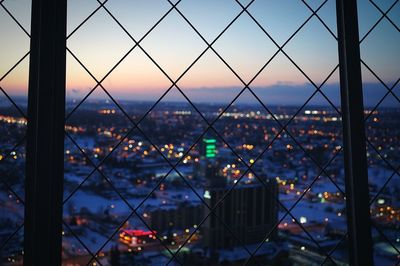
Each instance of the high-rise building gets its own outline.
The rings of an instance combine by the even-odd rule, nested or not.
[[[265,185],[259,184],[239,184],[224,198],[222,202],[215,210],[215,215],[210,215],[203,227],[203,236],[204,246],[213,249],[221,249],[232,248],[241,244],[245,245],[259,243],[267,236],[277,222],[278,216],[278,208],[277,204],[278,190],[278,186],[275,180],[267,180]],[[229,187],[212,186],[205,190],[204,196],[209,206],[213,207],[220,201],[229,190]],[[270,238],[274,238],[276,234],[272,233]],[[226,229],[226,225],[232,231]],[[236,239],[232,234],[232,233],[238,238]],[[224,225],[221,220],[226,224]]]
[[[200,142],[199,149],[199,153],[200,157],[198,161],[194,165],[194,179],[203,178],[208,175],[206,175],[206,171],[208,166],[216,161],[217,151],[217,140],[213,138],[202,138],[204,139]]]
[[[221,169],[220,165],[218,161],[213,161],[215,162],[208,162],[205,166],[204,176],[205,180],[205,187],[208,188],[226,188],[227,184],[227,178],[220,173]]]
[[[214,214],[210,215],[203,225],[202,229],[203,245],[211,249],[222,249],[231,248],[244,244],[253,244],[261,242],[264,238],[272,229],[277,222],[278,216],[277,198],[278,196],[278,186],[275,180],[266,179],[262,169],[258,169],[257,174],[265,179],[264,184],[237,184],[234,189],[230,191],[231,185],[226,176],[222,175],[220,163],[217,157],[217,143],[215,139],[209,138],[204,138],[200,146],[200,159],[194,170],[196,177],[205,181],[204,199],[212,209],[222,199],[222,203],[216,208]],[[209,209],[204,206],[204,217],[209,213]],[[271,234],[272,239],[275,233]],[[225,194],[230,192],[225,198]],[[226,229],[228,226],[230,230]]]

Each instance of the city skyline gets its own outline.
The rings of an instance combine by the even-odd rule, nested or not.
[[[303,85],[283,84],[278,84],[267,87],[250,87],[260,100],[267,106],[285,106],[300,107],[314,93],[315,89],[312,84]],[[218,88],[209,88],[187,89],[182,90],[192,103],[197,104],[223,104],[228,105],[243,88],[241,87],[222,87]],[[373,108],[384,96],[388,90],[380,83],[363,83],[364,99],[364,106],[367,108]],[[153,93],[128,93],[122,94],[116,93],[112,93],[113,98],[118,102],[147,102],[152,105],[158,100],[167,89],[163,91],[153,91]],[[321,90],[336,107],[340,107],[340,86],[337,82],[336,84],[325,84]],[[161,102],[189,103],[175,86],[162,98]],[[233,102],[233,104],[239,104],[260,105],[259,101],[246,89],[240,97]],[[86,95],[78,95],[83,92],[88,93],[92,88],[88,88],[84,90],[67,91],[66,99],[67,103],[73,103],[81,100]],[[99,86],[85,101],[98,101],[111,102],[111,100]],[[318,92],[310,101],[309,106],[323,106],[328,107],[332,105]],[[13,93],[10,97],[20,106],[25,106],[27,102],[27,93]],[[379,106],[389,108],[398,108],[398,102],[395,97],[386,97]],[[0,96],[0,106],[9,104],[9,102],[4,96]],[[211,103],[208,95],[203,91],[212,93],[213,98]],[[398,85],[394,90],[395,94],[398,90]]]

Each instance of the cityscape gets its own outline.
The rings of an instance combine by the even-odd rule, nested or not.
[[[64,194],[63,265],[189,265],[241,265],[248,261],[253,265],[348,265],[344,174],[341,129],[341,118],[334,108],[324,106],[284,107],[274,106],[268,109],[252,104],[233,104],[223,112],[221,108],[212,104],[192,104],[181,102],[159,102],[149,113],[148,102],[125,102],[123,111],[111,100],[89,99],[72,113],[66,124]],[[371,209],[371,216],[387,238],[399,248],[400,200],[397,192],[400,188],[399,176],[395,176],[385,185],[393,170],[379,157],[389,158],[395,167],[399,160],[399,108],[380,108],[376,110],[366,110],[368,138],[378,151],[369,146],[368,151]],[[22,144],[15,149],[11,144],[23,138],[26,128],[26,120],[4,103],[1,107],[1,151],[12,151],[1,167],[6,183],[2,183],[1,198],[6,203],[0,217],[2,240],[23,223],[23,186],[25,150]],[[375,260],[379,265],[392,265],[398,258],[397,252],[374,230]],[[21,264],[23,234],[21,229],[1,253],[1,263],[5,265],[17,265]],[[67,114],[76,107],[76,102],[68,101]],[[4,184],[12,188],[12,193]]]
[[[0,266],[21,266],[48,259],[49,264],[68,266],[156,266],[160,265],[221,266],[257,265],[264,266],[364,265],[358,260],[378,266],[400,265],[400,64],[400,1],[358,0],[354,1],[264,0],[86,0],[68,0],[53,7],[28,0],[0,0],[0,106]],[[356,202],[361,193],[345,185],[350,181],[362,188],[363,176],[344,174],[353,161],[344,159],[343,136],[361,126],[355,122],[343,133],[342,108],[346,118],[357,113],[348,105],[361,106],[360,95],[349,97],[345,94],[357,94],[358,86],[352,82],[353,76],[362,86],[372,244],[373,255],[354,250],[361,241],[360,250],[370,249],[369,240],[369,225],[354,230],[355,221],[361,217],[363,200]],[[45,146],[39,140],[39,163],[33,152],[25,152],[38,135],[26,130],[30,119],[43,118],[43,113],[53,116],[51,130],[41,125],[39,131],[54,135],[56,140]],[[35,95],[44,88],[60,103],[42,109],[47,94]],[[62,194],[50,180],[54,174],[55,182],[63,178],[63,209],[56,198]],[[61,75],[49,75],[47,71],[35,71],[48,64]],[[46,39],[59,49],[39,49]],[[38,222],[62,218],[62,226]],[[39,12],[41,17],[55,19],[56,23],[38,23]],[[348,220],[348,203],[353,203],[357,210]],[[365,148],[361,147],[345,147],[353,155]],[[40,113],[28,106],[28,97],[31,104],[37,100]],[[55,202],[42,200],[46,194],[55,194]],[[61,151],[64,157],[63,174],[53,161],[62,164]],[[63,152],[60,136],[65,125]],[[356,169],[363,169],[364,154],[360,154],[361,164]],[[56,107],[65,108],[65,124],[62,112]],[[55,158],[35,174],[31,173]],[[358,80],[358,61],[362,77]],[[53,193],[38,193],[37,188]]]

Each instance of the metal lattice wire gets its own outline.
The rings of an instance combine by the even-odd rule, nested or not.
[[[237,183],[249,172],[253,173],[256,178],[264,185],[264,181],[256,175],[252,167],[271,146],[281,133],[286,133],[298,146],[304,153],[320,170],[319,174],[312,181],[304,192],[290,208],[286,208],[279,200],[278,203],[286,212],[283,218],[275,225],[273,229],[265,238],[266,240],[277,227],[282,220],[288,215],[296,222],[326,257],[324,263],[329,261],[336,264],[331,256],[335,250],[346,237],[346,234],[332,250],[326,253],[319,244],[307,231],[291,212],[292,211],[322,174],[325,174],[344,196],[343,190],[330,177],[326,172],[327,168],[340,152],[340,150],[332,157],[326,165],[321,166],[307,151],[303,146],[287,129],[288,125],[311,100],[319,92],[340,116],[340,111],[323,92],[321,88],[336,70],[338,66],[333,69],[325,80],[318,86],[313,81],[287,54],[283,49],[288,42],[303,28],[312,17],[316,17],[333,37],[337,40],[335,35],[324,22],[317,13],[326,3],[326,0],[314,11],[307,3],[303,1],[306,7],[311,10],[312,14],[292,35],[282,46],[279,46],[263,27],[256,20],[247,9],[255,0],[244,6],[238,1],[236,1],[242,9],[232,22],[221,32],[213,42],[209,43],[176,6],[182,1],[179,1],[175,4],[170,1],[171,7],[165,15],[137,42],[132,36],[108,9],[105,5],[106,1],[102,2],[98,1],[99,7],[88,16],[68,37],[68,38],[75,32],[94,14],[99,10],[103,8],[124,31],[135,44],[102,79],[98,80],[70,49],[67,49],[68,53],[76,60],[95,81],[96,85],[71,112],[67,115],[66,120],[71,116],[96,89],[100,89],[106,93],[111,100],[133,125],[132,129],[117,143],[106,157],[96,165],[90,159],[76,141],[66,132],[67,136],[94,167],[92,171],[70,195],[65,199],[64,204],[75,193],[94,172],[99,172],[102,176],[118,195],[121,199],[132,211],[126,220],[135,215],[141,218],[137,213],[138,207],[134,208],[124,198],[113,185],[111,181],[99,168],[131,132],[135,129],[139,130],[146,138],[149,143],[154,147],[163,159],[170,165],[171,169],[159,182],[159,184],[173,171],[177,172],[180,177],[197,195],[202,202],[206,204],[200,195],[197,194],[195,190],[182,174],[178,171],[177,167],[182,160],[205,134],[208,130],[212,130],[235,155],[240,160],[244,163],[247,169],[243,175],[239,178]],[[140,129],[139,125],[144,119],[167,94],[172,88],[176,88],[188,102],[206,122],[208,127],[197,139],[194,143],[175,164],[169,161],[165,156],[157,147],[151,139]],[[170,87],[142,117],[138,122],[133,121],[125,111],[101,83],[118,67],[118,66],[136,46],[140,49],[172,83]],[[230,146],[213,126],[228,109],[247,89],[279,125],[281,129],[258,157],[254,161],[251,165],[247,164],[231,145]],[[207,50],[211,50],[241,82],[244,87],[221,113],[210,123],[179,87],[177,83],[204,54]],[[314,92],[289,120],[284,126],[260,99],[249,86],[265,68],[275,57],[278,53],[282,53],[315,88]],[[185,71],[174,81],[150,55],[143,48],[140,43],[172,10],[176,10],[179,14],[205,43],[207,47]],[[277,47],[277,51],[247,84],[212,46],[237,19],[240,15],[246,13],[265,34]],[[213,208],[207,207],[210,211],[198,226],[198,229],[211,214],[215,215],[214,211],[224,200],[235,187],[235,184]],[[160,241],[172,256],[168,264],[174,260],[180,263],[177,257],[177,255],[182,248],[195,233],[197,228],[187,239],[181,247],[174,253]],[[96,257],[118,231],[120,230],[124,223],[122,223],[95,254],[89,250],[88,251],[95,261],[99,262]],[[262,241],[254,253],[249,252],[249,257],[246,263],[249,263],[254,255],[261,247],[265,241]],[[145,202],[151,194],[159,186],[156,186],[151,193],[148,194],[139,206]],[[151,230],[143,220],[142,222]]]
[[[173,168],[169,171],[159,183],[168,176],[168,175],[174,168],[174,166],[165,158],[163,154],[159,151],[160,155],[164,157],[167,161]],[[156,104],[154,104],[152,108],[146,113],[140,121],[139,119],[138,125],[146,116],[156,105],[159,101],[160,102],[162,98],[162,96],[157,102]],[[117,104],[124,113],[127,117],[128,116],[118,104],[112,97],[108,92],[106,92],[113,101],[113,102]],[[142,202],[142,203],[145,202],[145,201],[157,187],[155,187],[152,192],[148,194],[148,195]],[[115,148],[126,138],[122,138],[120,142],[114,147],[113,152],[115,149]],[[172,85],[170,88],[163,96],[165,96],[168,92],[170,90],[174,87]],[[115,233],[121,228],[118,228],[113,235],[117,234]],[[187,182],[182,175],[180,175],[183,180],[185,180]],[[195,142],[192,146],[192,148],[193,148],[196,143]],[[200,140],[202,136],[201,136],[197,139]],[[130,132],[129,131],[127,135],[129,135]],[[202,134],[203,135],[204,135],[206,131]],[[80,188],[78,187],[75,191]],[[137,127],[136,125],[133,129]],[[106,243],[102,246],[104,247]],[[188,150],[188,151],[189,152],[191,149]],[[140,207],[141,203],[140,205],[137,207]],[[130,122],[134,123],[133,121]],[[98,164],[101,165],[102,163]],[[102,86],[101,83],[100,86]],[[72,110],[71,114],[73,112]],[[178,161],[177,165],[179,163]],[[104,87],[103,89],[105,90]],[[200,198],[202,199],[201,196]],[[204,204],[204,199],[203,202]],[[167,246],[166,248],[168,249]],[[76,110],[75,108],[74,110]],[[155,146],[154,144],[153,146]],[[106,157],[105,159],[107,159]],[[103,161],[105,161],[104,159]],[[67,199],[68,201],[68,198]]]
[[[284,129],[287,125],[283,126],[282,125],[279,121],[274,115],[264,104],[257,96],[248,86],[242,79],[241,80],[244,84],[246,86],[245,89],[248,88],[255,97],[263,106],[269,114],[271,114],[275,121]],[[285,208],[279,201],[278,203],[279,205],[284,208],[291,217],[297,222],[313,241],[315,243],[319,246],[315,240],[308,233],[295,218],[290,212],[290,211]],[[288,135],[290,135],[297,144],[302,148],[301,144],[298,143],[289,132],[285,130]],[[278,47],[281,51],[283,51],[281,46],[280,48],[276,43],[268,34],[265,30],[264,31],[272,40]],[[232,147],[225,141],[224,140],[225,145],[226,145],[233,151],[234,151]],[[241,161],[245,161],[240,157],[240,155],[235,152],[235,155],[239,157]],[[234,70],[230,68],[230,66],[226,63],[227,67],[231,69],[234,73]],[[296,64],[290,58],[288,59],[294,64]],[[260,157],[257,157],[255,161],[252,165],[257,161]],[[240,79],[239,75],[235,73],[234,74]],[[248,169],[250,170],[251,166],[247,165]],[[250,14],[246,9],[246,13],[247,13],[251,16]],[[192,105],[194,104],[192,103],[191,103],[189,99],[187,99],[191,104]],[[244,10],[244,6],[243,6],[238,2],[242,7]],[[184,19],[189,23],[190,23],[186,18]],[[219,56],[222,61],[223,59],[219,55],[217,56]],[[327,257],[330,258],[329,254],[327,254]],[[258,175],[254,175],[260,180],[262,180],[256,176]],[[325,169],[320,166],[318,166],[322,169]],[[184,15],[178,11],[182,16]],[[308,154],[304,149],[302,150],[305,151],[307,155]],[[339,190],[343,192],[338,186]],[[255,252],[251,255],[253,256],[256,252]],[[308,77],[309,76],[306,77],[312,82]],[[319,90],[318,86],[316,90]],[[239,180],[244,176],[243,174],[242,176]],[[222,202],[224,198],[220,201]],[[294,208],[296,204],[292,207]],[[270,237],[268,235],[266,238]],[[254,18],[252,19],[256,21]],[[214,49],[213,51],[216,53]],[[303,71],[304,75],[307,75],[304,73]],[[182,90],[181,93],[183,94]],[[253,174],[255,174],[254,171]],[[256,23],[259,25],[257,22]],[[192,25],[191,26],[194,28]],[[301,107],[300,110],[302,109]],[[219,136],[222,138],[220,135]],[[266,151],[265,149],[264,152]],[[303,195],[304,196],[305,192]]]
[[[0,86],[0,90],[3,95],[23,119],[27,120],[26,114],[23,110],[14,100],[7,92],[7,88]],[[0,163],[4,163],[12,156],[12,152],[17,150],[23,146],[25,139],[24,135],[23,138],[17,141],[13,147],[2,152],[2,159]],[[6,0],[2,0],[0,3],[0,8],[7,13],[7,14],[12,20],[24,33],[30,39],[30,35],[28,32],[10,11],[5,4],[6,4]],[[2,173],[2,178],[0,178],[0,181],[11,194],[20,202],[24,205],[24,202],[21,195],[14,190],[7,182],[4,178],[9,175],[10,171],[6,171],[8,172]],[[2,75],[0,78],[0,83],[8,77],[29,55],[29,50],[5,73],[0,73]],[[17,230],[10,235],[3,243],[0,243],[0,250],[6,245],[8,241],[12,239],[21,229],[23,227],[23,223],[18,226]]]
[[[16,139],[12,146],[5,149],[1,152],[1,156],[0,165],[6,168],[1,170],[0,184],[5,189],[4,193],[9,194],[9,200],[14,200],[23,207],[24,203],[22,192],[15,188],[15,184],[11,184],[5,179],[12,175],[15,167],[9,167],[12,160],[16,160],[13,156],[18,156],[18,161],[23,159],[26,133],[25,131],[21,139]],[[24,126],[26,125],[27,117],[24,110],[16,102],[13,98],[7,91],[7,86],[0,85],[0,93],[17,113],[24,121]],[[0,0],[0,9],[5,12],[7,18],[11,20],[23,34],[25,36],[30,39],[29,31],[22,25],[13,12],[8,9],[6,0]],[[10,234],[6,235],[0,244],[0,253],[2,253],[7,246],[22,233],[22,229],[24,226],[24,220],[18,222],[18,224]],[[29,55],[30,51],[26,51],[5,73],[0,73],[0,84],[4,81],[19,68]],[[10,254],[5,253],[3,254],[9,256]]]
[[[284,130],[287,125],[283,126],[282,125],[279,121],[274,115],[264,104],[257,96],[248,86],[248,83],[247,86],[243,80],[242,81],[255,97],[263,106],[269,114],[271,114],[275,121],[276,121]],[[315,243],[319,246],[315,240],[311,238],[313,237],[312,236],[308,234],[308,233],[294,217],[290,212],[290,211],[285,208],[279,201],[278,203],[279,205],[284,208],[287,212],[286,214],[289,214],[302,228]],[[308,154],[303,148],[293,137],[289,132],[285,130],[292,139],[302,148],[304,152],[308,155]],[[278,47],[283,53],[284,53],[281,46],[280,48],[273,39],[269,36],[267,32],[263,29],[263,30],[266,34]],[[246,14],[247,12],[257,24],[258,25],[262,28],[258,22],[252,17],[250,13],[246,10]],[[225,141],[224,141],[227,146],[233,151],[233,148]],[[286,55],[286,52],[285,54],[293,64],[295,64],[293,60]],[[343,194],[343,191],[333,182],[339,189]],[[261,157],[257,157],[257,158],[253,164],[252,165],[254,165],[254,163]],[[327,254],[327,258],[330,258],[332,261],[329,254]],[[300,70],[304,75],[306,75],[301,69]],[[247,166],[250,171],[251,166]],[[326,169],[319,166],[319,168],[323,169],[324,172],[324,169]],[[242,6],[243,9],[245,7],[241,5],[239,1],[238,3]],[[312,80],[308,78],[308,75],[307,77],[313,84]],[[185,20],[189,23],[190,23],[186,18]],[[236,152],[235,154],[239,157],[240,157]],[[227,63],[227,67],[230,68],[230,67]],[[320,88],[317,87],[317,92]],[[266,239],[270,236],[268,235],[267,235]],[[251,255],[253,256],[256,252],[255,252]],[[256,174],[255,176],[260,180],[257,176]],[[305,193],[304,192],[302,196],[304,196]],[[182,13],[178,12],[183,16]],[[218,55],[221,59],[222,60],[223,60],[219,55]],[[236,76],[240,77],[235,73]],[[292,207],[293,208],[294,208],[296,204]],[[244,176],[243,174],[241,178]],[[265,241],[261,242],[261,243],[265,243],[263,242]],[[314,10],[313,13],[315,14]],[[241,160],[243,161],[242,157]],[[262,244],[259,246],[261,247]],[[327,25],[325,24],[324,24],[325,26]],[[188,101],[190,101],[189,98]],[[272,143],[274,141],[273,139]],[[328,100],[330,103],[329,99]],[[335,108],[337,111],[336,107]],[[302,109],[301,107],[300,110]],[[264,152],[266,151],[265,149]],[[251,256],[249,259],[250,260]]]
[[[374,106],[365,117],[365,124],[369,121],[377,110],[387,98],[391,97],[395,99],[396,103],[400,103],[400,98],[394,91],[400,80],[400,76],[393,84],[390,85],[381,78],[371,66],[367,64],[363,58],[363,54],[361,54],[361,64],[365,67],[366,71],[372,75],[383,87],[386,91],[385,93]],[[379,14],[379,17],[369,30],[360,38],[360,45],[367,41],[370,34],[378,30],[376,26],[380,25],[384,21],[388,22],[389,27],[394,28],[400,35],[400,30],[399,28],[388,15],[390,11],[400,4],[398,0],[394,1],[385,11],[373,0],[369,0],[369,2]],[[395,166],[389,161],[369,138],[366,139],[367,147],[377,154],[377,155],[391,171],[392,172],[375,195],[371,195],[370,206],[372,206],[387,187],[390,182],[396,175],[400,176],[400,166]],[[393,243],[383,231],[380,225],[372,219],[372,226],[378,233],[390,246],[397,253],[399,258],[400,258],[400,249]],[[397,266],[400,264],[400,259],[395,262]]]

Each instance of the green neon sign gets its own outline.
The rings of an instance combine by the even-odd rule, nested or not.
[[[205,145],[205,157],[208,158],[215,158],[216,156],[216,139],[203,139],[203,141]]]
[[[203,139],[203,141],[207,144],[215,144],[216,143],[216,139]]]

